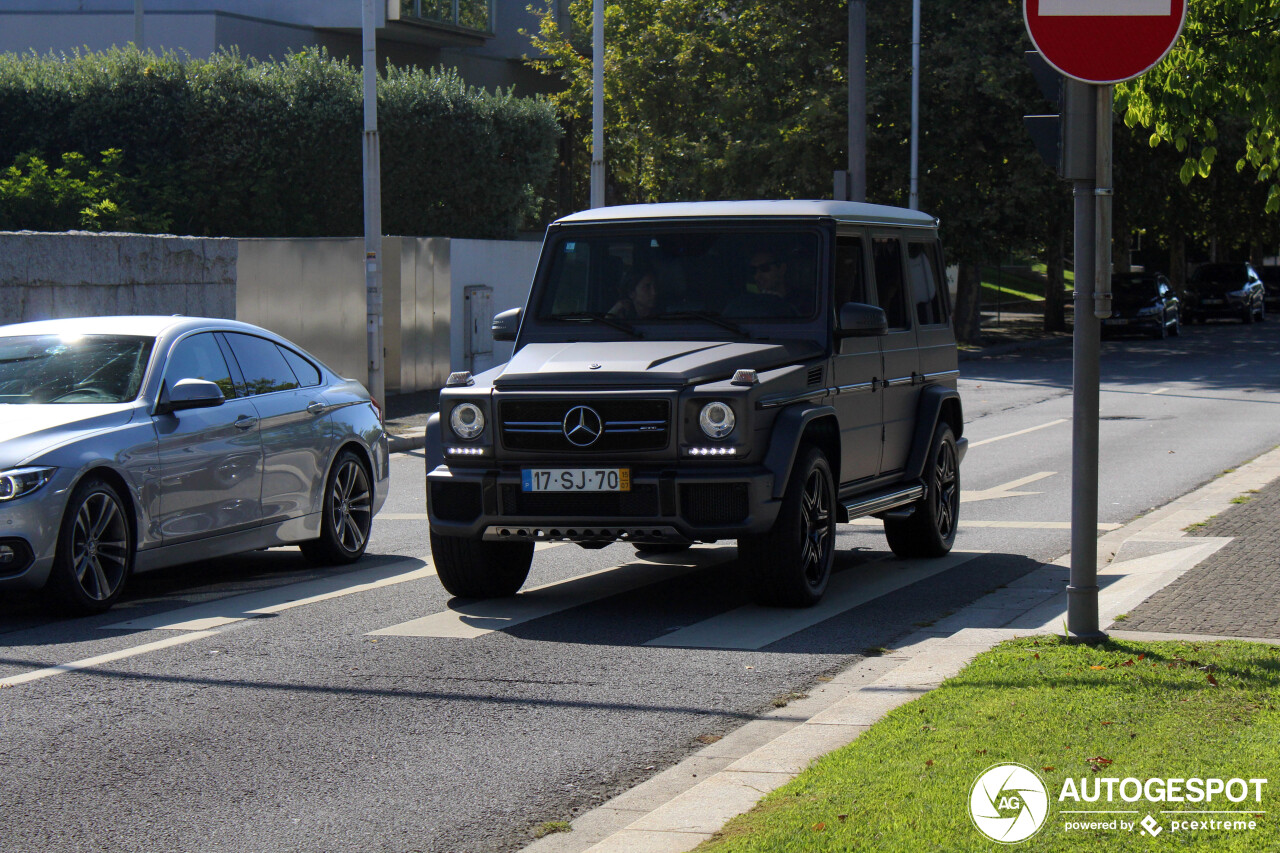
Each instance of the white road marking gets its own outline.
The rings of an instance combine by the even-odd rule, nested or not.
[[[1161,388],[1152,392],[1150,391],[1151,395],[1156,395],[1163,394],[1167,392],[1172,389],[1165,387],[1165,388]]]
[[[735,551],[728,549],[730,553],[718,560],[674,563],[656,563],[640,562],[599,570],[565,580],[528,589],[513,598],[462,603],[448,610],[371,632],[371,636],[392,636],[472,639],[597,600],[670,579],[732,559],[737,555]]]
[[[1032,529],[1059,530],[1071,528],[1071,522],[1067,521],[989,521],[961,519],[960,524],[961,528]],[[878,519],[867,517],[854,520],[851,524],[858,526],[879,527],[884,523]],[[1109,531],[1118,529],[1124,525],[1116,523],[1098,523],[1097,527],[1101,531]]]
[[[961,498],[961,503],[989,500],[1017,496],[1026,496],[1040,494],[1042,492],[1021,492],[1012,490],[1025,485],[1054,475],[1058,472],[1038,472],[1038,473],[987,489],[983,490],[962,491]]]
[[[305,605],[433,576],[437,573],[429,560],[408,559],[331,577],[325,577],[208,602],[158,614],[104,626],[102,630],[156,630],[205,631],[259,616],[274,614]]]
[[[749,605],[724,613],[646,642],[645,646],[755,650],[761,648],[863,604],[919,581],[956,567],[986,552],[954,552],[946,557],[934,559],[886,560],[843,571],[833,576],[822,601],[810,609],[771,608]]]
[[[169,637],[162,640],[64,664],[23,673],[0,680],[0,687],[10,687],[39,680],[44,678],[93,667],[137,656],[202,639],[217,634],[217,631],[209,630]]]
[[[970,449],[1002,440],[1027,434],[1067,422],[1067,419],[1059,419],[1037,426],[990,438],[975,442],[969,444]]]

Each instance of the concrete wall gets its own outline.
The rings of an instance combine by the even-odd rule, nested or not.
[[[0,325],[33,320],[82,316],[176,314],[236,319],[270,329],[308,350],[342,375],[367,381],[366,304],[363,239],[357,238],[289,239],[223,239],[117,234],[0,232]],[[492,287],[494,311],[525,305],[541,245],[537,242],[385,237],[383,243],[385,384],[389,393],[441,388],[449,372],[473,367],[463,343],[463,292],[466,285],[480,284]],[[496,343],[486,365],[510,358],[511,344]]]
[[[123,234],[0,232],[0,324],[50,318],[98,315],[182,314],[226,318],[235,318],[238,240],[221,238],[166,237]]]

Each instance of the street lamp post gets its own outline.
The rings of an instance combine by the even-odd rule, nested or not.
[[[590,208],[600,208],[605,206],[604,114],[604,94],[603,90],[605,49],[604,40],[604,0],[594,0],[593,7],[593,100],[592,119],[593,127],[590,175]]]
[[[144,41],[144,21],[143,0],[134,0],[134,43],[136,48],[140,51],[145,50]]]
[[[377,125],[375,8],[377,0],[363,0],[362,15],[362,41],[364,126],[363,141],[365,276],[367,320],[366,327],[368,362],[368,391],[381,406],[385,404],[385,386],[383,348],[383,309],[381,265],[379,261],[381,246],[381,214],[379,142]]]

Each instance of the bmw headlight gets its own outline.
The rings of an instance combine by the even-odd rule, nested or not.
[[[35,491],[47,483],[56,469],[52,468],[22,468],[0,472],[0,503],[22,497]]]
[[[1247,291],[1242,289],[1243,290],[1238,290],[1229,292],[1228,296],[1236,298],[1242,298],[1248,295]]]
[[[483,413],[479,407],[472,403],[461,403],[453,408],[450,415],[450,425],[453,432],[461,439],[468,440],[474,439],[482,433],[485,427],[485,419]]]
[[[1147,306],[1137,310],[1137,316],[1150,316],[1158,314],[1161,310],[1160,306]]]
[[[730,406],[722,402],[713,402],[705,405],[700,412],[699,421],[702,431],[709,437],[715,439],[723,439],[731,434],[735,426],[735,417]]]

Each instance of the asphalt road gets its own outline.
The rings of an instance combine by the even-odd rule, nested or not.
[[[279,549],[137,578],[130,597],[108,615],[53,621],[24,596],[0,602],[0,800],[5,803],[4,851],[506,851],[520,849],[543,821],[565,820],[688,755],[704,738],[731,730],[828,674],[1068,550],[1071,349],[1059,346],[962,364],[962,388],[971,448],[962,472],[966,496],[956,554],[944,561],[894,561],[877,526],[848,525],[829,598],[813,611],[768,611],[749,606],[738,584],[733,543],[697,547],[686,554],[640,561],[628,545],[590,551],[567,545],[539,549],[526,591],[514,600],[454,610],[429,567],[420,453],[393,457],[393,495],[375,524],[370,557],[349,572],[313,572],[293,549]],[[1111,526],[1131,519],[1280,443],[1280,323],[1187,327],[1181,339],[1104,343],[1100,523]]]

